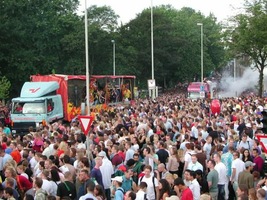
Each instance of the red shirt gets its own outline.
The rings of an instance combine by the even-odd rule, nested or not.
[[[118,155],[123,159],[124,162],[125,159],[125,153],[121,151],[118,151]]]
[[[32,184],[26,177],[19,175],[17,175],[16,179],[18,187],[22,187],[19,189],[22,189],[26,191],[32,188],[33,185]]]
[[[123,163],[123,159],[122,158],[119,154],[115,154],[111,161],[112,163],[112,165],[117,166],[122,163]]]
[[[264,162],[263,158],[260,156],[258,156],[254,158],[253,162],[255,163],[254,170],[254,171],[258,171],[261,172],[263,170]]]
[[[18,163],[21,161],[21,155],[19,151],[17,150],[13,150],[15,151],[12,151],[10,155],[12,156],[14,160]]]
[[[192,191],[188,188],[186,189],[182,192],[180,200],[193,200],[193,196]]]

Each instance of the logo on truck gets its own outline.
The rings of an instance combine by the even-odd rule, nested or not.
[[[28,90],[32,93],[36,93],[40,88],[40,87],[36,89],[30,89]]]

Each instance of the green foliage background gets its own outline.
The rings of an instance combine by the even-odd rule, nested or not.
[[[0,0],[0,76],[5,76],[11,83],[11,97],[18,95],[23,82],[28,81],[31,74],[49,74],[53,72],[65,74],[85,74],[84,16],[76,15],[79,0],[55,0],[51,1],[33,0]],[[169,5],[154,7],[154,58],[155,78],[158,85],[166,88],[172,87],[179,82],[192,81],[200,78],[200,28],[196,23],[203,23],[204,33],[204,76],[209,75],[211,71],[219,70],[226,62],[225,56],[226,50],[223,37],[230,38],[229,34],[222,35],[223,26],[219,23],[214,15],[206,16],[190,8],[175,9]],[[89,73],[94,75],[103,74],[113,74],[112,40],[116,40],[116,75],[136,75],[138,88],[146,88],[147,80],[151,78],[151,27],[150,8],[145,9],[132,20],[126,24],[118,24],[119,16],[108,6],[99,7],[93,6],[88,9],[89,53]],[[233,48],[228,44],[228,50]]]

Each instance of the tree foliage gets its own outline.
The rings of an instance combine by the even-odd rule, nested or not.
[[[79,16],[75,13],[78,5],[78,0],[55,0],[51,1],[31,0],[9,0],[0,2],[0,75],[5,76],[11,81],[12,96],[17,96],[24,81],[28,81],[31,74],[48,74],[52,73],[75,74],[85,74],[85,57],[84,16]],[[212,15],[206,17],[190,8],[174,9],[171,5],[153,7],[154,30],[154,58],[155,78],[158,86],[170,87],[178,82],[191,81],[195,78],[200,79],[200,27],[196,25],[199,21],[204,24],[204,69],[205,75],[220,67],[224,57],[224,50],[220,40],[221,25],[216,22],[216,18]],[[88,17],[89,49],[89,74],[112,74],[113,68],[113,45],[111,40],[115,40],[116,46],[116,75],[136,75],[138,87],[146,87],[147,79],[151,79],[151,18],[150,9],[145,9],[127,24],[118,25],[118,15],[108,6],[99,7],[93,6],[87,9]]]
[[[1,100],[5,100],[9,98],[9,93],[11,85],[10,81],[4,76],[0,78],[0,98]]]
[[[263,71],[267,64],[266,62],[267,56],[267,28],[266,24],[267,20],[267,0],[254,0],[252,1],[246,1],[244,5],[245,7],[245,12],[237,15],[233,17],[231,26],[228,26],[225,36],[225,40],[231,56],[234,57],[240,57],[244,56],[249,58],[252,64],[252,67],[256,68],[259,72],[259,95],[262,96],[263,92]]]
[[[200,57],[201,53],[200,42],[200,30],[196,23],[201,22],[204,24],[204,70],[206,74],[220,66],[224,58],[224,51],[221,43],[219,43],[220,37],[221,26],[216,23],[216,19],[211,15],[206,18],[199,13],[190,8],[184,8],[177,10],[170,6],[161,6],[153,8],[154,34],[154,70],[155,78],[158,84],[165,87],[170,87],[180,81],[192,81],[196,77],[200,77]],[[150,9],[146,9],[134,19],[120,28],[120,38],[123,38],[122,48],[124,49],[123,53],[128,55],[120,60],[124,72],[128,69],[137,73],[137,75],[145,86],[146,80],[151,78],[151,28],[151,20]]]

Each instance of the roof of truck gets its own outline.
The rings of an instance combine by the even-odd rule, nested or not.
[[[50,93],[57,90],[59,87],[59,86],[58,82],[54,81],[49,81],[51,82],[25,82],[22,88],[21,92],[20,97],[31,98],[41,97]]]
[[[32,80],[33,78],[38,80],[38,77],[48,77],[46,78],[52,77],[57,78],[61,78],[65,80],[74,80],[72,79],[79,80],[86,80],[86,75],[71,75],[55,74],[52,74],[48,75],[32,75],[31,78]],[[90,79],[97,79],[108,78],[112,79],[123,78],[135,79],[136,77],[132,75],[115,75],[117,76],[109,75],[90,75]],[[52,79],[47,79],[50,80]]]

